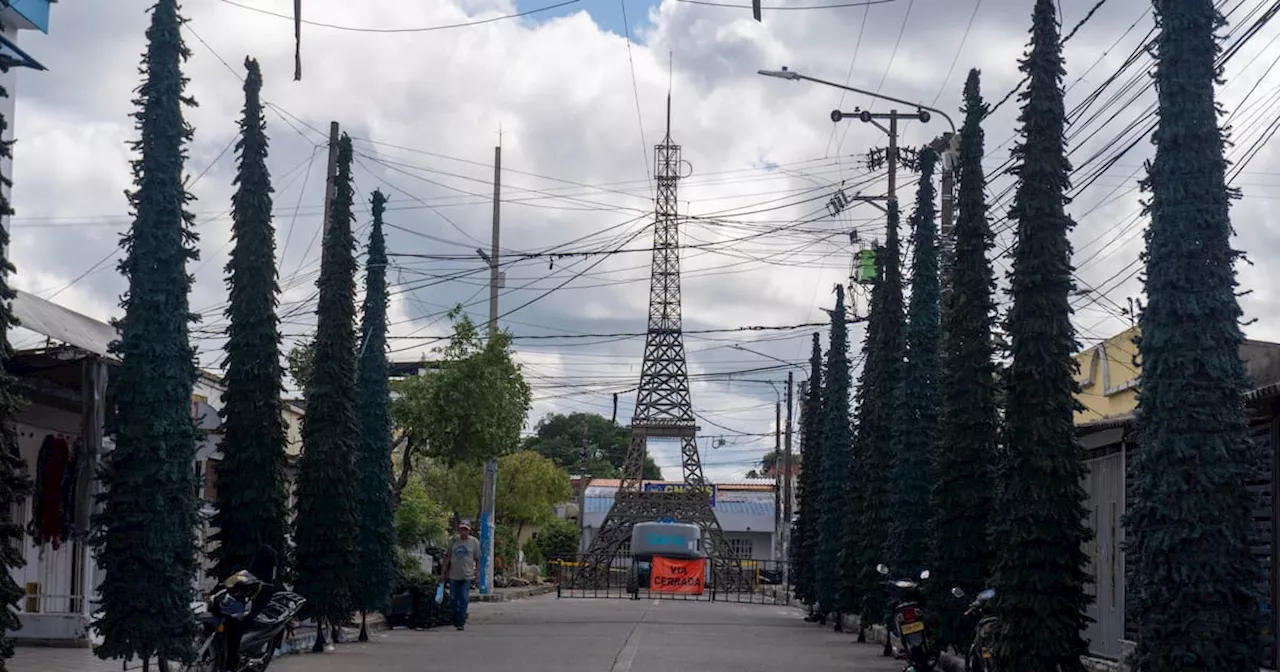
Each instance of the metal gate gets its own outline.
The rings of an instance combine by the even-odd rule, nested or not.
[[[628,599],[635,600],[643,599],[777,605],[791,605],[791,591],[787,563],[779,561],[739,560],[744,580],[735,582],[732,586],[718,585],[717,572],[711,571],[711,560],[706,561],[700,589],[695,592],[670,592],[652,588],[652,563],[625,554],[600,563],[598,556],[579,556],[568,559],[549,560],[549,575],[556,584],[558,598]],[[576,574],[593,570],[593,577],[606,577],[590,581],[575,581]]]
[[[1094,620],[1087,627],[1085,634],[1092,654],[1116,659],[1121,654],[1120,641],[1124,636],[1125,606],[1125,564],[1123,548],[1124,532],[1122,521],[1125,510],[1125,463],[1126,451],[1123,444],[1117,452],[1085,461],[1088,472],[1084,480],[1090,524],[1095,536],[1088,545],[1089,571],[1093,581],[1090,587],[1095,598],[1087,613]]]

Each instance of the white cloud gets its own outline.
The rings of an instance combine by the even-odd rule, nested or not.
[[[397,357],[413,358],[433,344],[402,337],[445,335],[444,310],[461,301],[476,321],[486,320],[486,271],[473,249],[489,245],[492,146],[503,128],[503,252],[637,250],[604,256],[526,259],[509,265],[501,309],[509,310],[569,282],[503,321],[518,335],[636,333],[645,327],[650,237],[636,218],[652,209],[652,145],[662,140],[671,53],[672,132],[693,172],[680,188],[680,212],[698,217],[683,227],[685,328],[692,331],[824,321],[832,286],[848,277],[852,227],[866,240],[884,236],[879,212],[864,204],[833,218],[819,216],[835,184],[876,194],[884,181],[854,187],[867,171],[852,155],[886,143],[879,130],[851,120],[833,133],[827,114],[834,107],[893,107],[817,85],[766,79],[754,73],[783,66],[910,100],[934,101],[955,118],[967,68],[982,67],[986,95],[993,103],[1022,78],[1017,68],[1031,14],[1025,2],[987,1],[965,38],[973,4],[900,1],[867,9],[769,12],[759,25],[745,12],[665,0],[632,29],[632,46],[586,11],[421,33],[368,33],[303,26],[304,81],[292,82],[292,24],[220,2],[187,2],[190,26],[229,66],[188,33],[190,90],[201,105],[187,113],[197,132],[187,171],[206,174],[196,187],[202,255],[191,305],[207,310],[206,329],[220,323],[234,155],[220,153],[233,139],[242,99],[237,76],[246,53],[262,61],[267,99],[287,113],[269,112],[279,240],[286,333],[297,337],[309,331],[319,248],[324,136],[332,119],[357,138],[358,226],[368,222],[367,193],[379,186],[391,196],[389,242],[392,252],[449,256],[445,259],[394,258],[391,320]],[[21,73],[18,94],[14,241],[19,287],[48,292],[72,281],[106,256],[129,221],[125,199],[133,124],[130,113],[149,0],[55,6],[52,35],[23,35],[23,45],[51,68],[47,73]],[[550,410],[612,413],[612,392],[632,388],[638,380],[642,337],[517,341],[538,400],[531,423]],[[1123,282],[1140,246],[1140,226],[1122,228],[1137,207],[1136,192],[1089,212],[1116,186],[1123,192],[1149,149],[1145,140],[1071,206],[1081,221],[1073,237],[1078,251],[1079,277],[1120,305],[1140,291],[1137,275]],[[742,475],[772,444],[774,392],[767,385],[694,380],[694,406],[707,419],[751,436],[734,436],[703,421],[706,446],[722,435],[727,445],[707,452],[708,473],[718,477]],[[1079,103],[1114,70],[1150,27],[1146,5],[1106,6],[1067,47],[1069,106]],[[517,11],[510,0],[430,2],[308,0],[307,19],[351,26],[402,28],[472,22]],[[1253,337],[1280,338],[1263,269],[1277,248],[1266,192],[1274,154],[1266,151],[1251,164],[1245,200],[1234,209],[1241,244],[1259,266],[1242,270]],[[759,369],[775,362],[727,347],[736,341],[788,361],[808,358],[810,329],[791,332],[691,333],[687,340],[692,373]],[[96,317],[113,316],[123,283],[109,262],[61,294],[57,300]],[[1277,48],[1265,33],[1242,55],[1223,94],[1229,108],[1245,95]],[[1115,305],[1102,300],[1078,311],[1082,341],[1110,335],[1124,326]],[[986,125],[990,170],[1006,160],[1018,101],[1011,100]],[[1097,136],[1077,139],[1076,165],[1105,147],[1141,106],[1125,105]],[[903,144],[918,145],[945,129],[940,121],[904,125]],[[291,2],[244,0],[246,4],[287,14]],[[1255,136],[1262,126],[1237,121],[1237,139]],[[201,341],[205,363],[217,361],[216,340]],[[619,398],[619,420],[629,419],[634,393]],[[904,204],[912,197],[911,175],[899,175]],[[1085,9],[1068,7],[1066,26],[1080,21]],[[741,375],[744,379],[783,379],[777,371]],[[675,466],[677,457],[664,447],[658,462]]]

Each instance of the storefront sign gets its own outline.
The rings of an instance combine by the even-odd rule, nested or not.
[[[698,486],[694,486],[682,483],[645,483],[643,487],[643,492],[653,492],[676,493],[698,490]],[[706,486],[702,486],[702,490],[709,492],[709,504],[713,509],[715,506],[717,490],[715,484]]]
[[[655,555],[652,560],[649,590],[654,593],[686,594],[699,595],[703,594],[706,562],[705,558],[695,559],[673,559]]]

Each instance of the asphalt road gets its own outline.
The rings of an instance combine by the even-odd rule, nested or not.
[[[787,607],[725,603],[607,599],[560,599],[550,595],[499,603],[472,603],[470,625],[461,633],[450,627],[436,630],[377,632],[369,643],[342,643],[330,652],[287,656],[272,662],[269,672],[760,672],[900,672],[904,664],[880,657],[881,645],[856,644],[851,636],[803,622],[799,611]],[[88,650],[20,648],[8,667],[11,672],[120,672],[120,662],[99,661]]]
[[[291,656],[274,661],[269,672],[418,672],[467,670],[473,672],[900,672],[903,664],[880,657],[881,646],[853,643],[852,637],[801,621],[800,613],[786,607],[721,603],[601,599],[558,599],[552,595],[503,603],[472,604],[470,625],[461,633],[452,628],[416,631],[377,632],[370,643],[339,644],[332,652]]]

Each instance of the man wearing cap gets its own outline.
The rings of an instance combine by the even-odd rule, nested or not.
[[[449,587],[454,609],[454,625],[457,630],[463,630],[466,622],[471,582],[475,579],[480,552],[479,540],[470,535],[470,524],[463,520],[458,527],[458,536],[454,538],[444,559],[442,575],[449,580]]]

